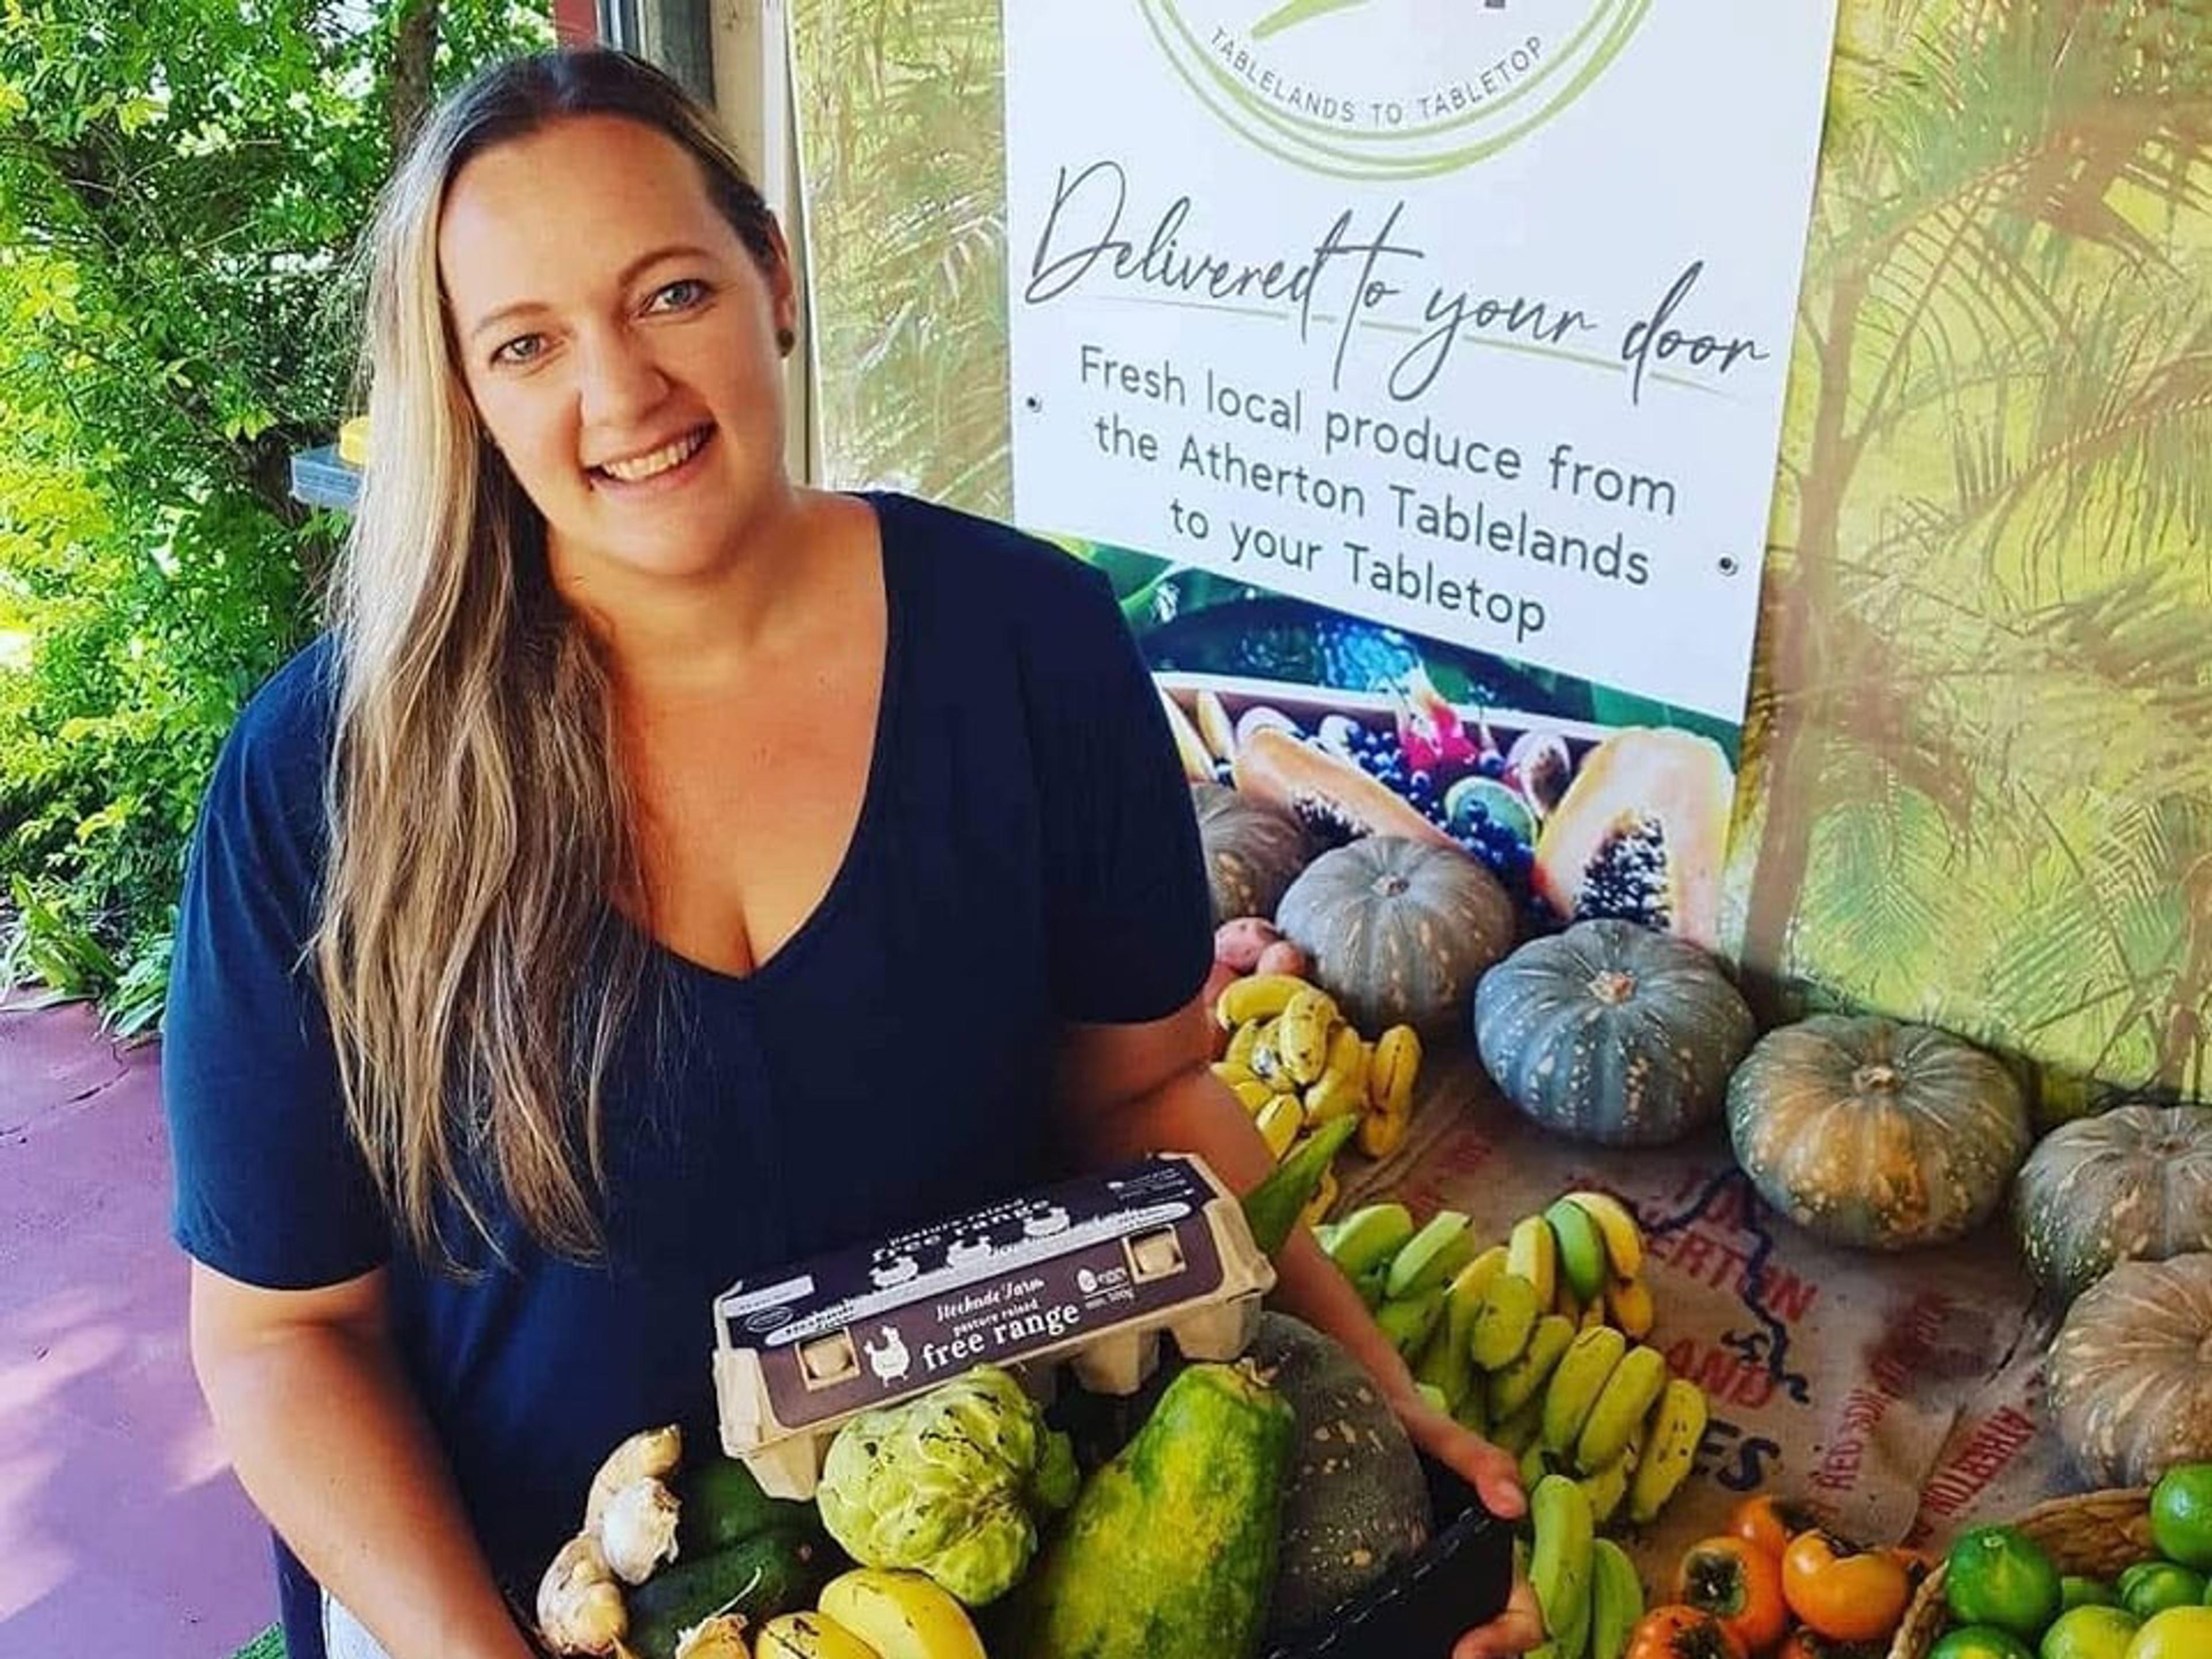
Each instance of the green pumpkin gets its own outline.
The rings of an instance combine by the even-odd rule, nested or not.
[[[2130,1105],[2063,1125],[2036,1146],[2017,1180],[2014,1197],[2014,1223],[2031,1273],[2039,1285],[2069,1301],[2123,1259],[2162,1260],[2187,1252],[2212,1249],[2212,1107]]]
[[[1307,863],[1312,850],[1304,826],[1288,813],[1234,788],[1201,781],[1192,786],[1193,804],[1199,826],[1216,924],[1246,916],[1273,917],[1280,898]]]
[[[1483,1063],[1503,1092],[1528,1116],[1556,1133],[1608,1145],[1656,1146],[1677,1140],[1717,1116],[1730,1071],[1753,1043],[1756,1029],[1747,1003],[1710,956],[1684,939],[1620,919],[1589,921],[1523,945],[1482,978],[1474,997],[1474,1033]]]
[[[2175,1465],[2212,1461],[2212,1253],[2194,1253],[2160,1261],[2123,1261],[2073,1302],[2048,1358],[2049,1402],[2062,1440],[2083,1477],[2094,1486],[2120,1489],[2147,1486]]]
[[[1757,1043],[1729,1082],[1727,1114],[1737,1159],[1770,1205],[1827,1242],[1863,1249],[1897,1250],[1948,1243],[1977,1227],[1994,1212],[2027,1154],[2033,1136],[2027,1104],[2014,1079],[1994,1058],[1941,1030],[1873,1018],[1819,1015],[1771,1032]]]
[[[1402,1023],[1434,1036],[1455,1028],[1477,979],[1511,947],[1516,924],[1511,900],[1484,865],[1455,848],[1389,836],[1370,836],[1324,854],[1308,866],[1284,895],[1277,911],[1276,924],[1310,957],[1315,981],[1329,993],[1345,1016],[1364,1034],[1374,1036]]]

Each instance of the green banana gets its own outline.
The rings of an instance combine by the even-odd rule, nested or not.
[[[1484,1389],[1476,1385],[1471,1368],[1466,1392],[1450,1413],[1459,1424],[1479,1436],[1488,1438],[1491,1433],[1491,1421],[1486,1407]]]
[[[1395,1201],[1367,1205],[1352,1212],[1334,1224],[1327,1253],[1342,1272],[1355,1281],[1379,1264],[1386,1264],[1413,1235],[1415,1229],[1411,1212],[1404,1205]]]
[[[1522,1455],[1531,1444],[1538,1443],[1541,1424],[1542,1406],[1540,1401],[1533,1400],[1507,1418],[1493,1419],[1487,1437],[1492,1443],[1516,1457]]]
[[[1607,1193],[1582,1189],[1568,1194],[1569,1200],[1582,1207],[1597,1225],[1605,1242],[1613,1276],[1631,1280],[1640,1274],[1644,1261],[1644,1247],[1641,1231],[1633,1212],[1622,1201]]]
[[[1626,1353],[1626,1338],[1611,1326],[1600,1325],[1579,1331],[1553,1370],[1544,1395],[1542,1437],[1547,1448],[1563,1455],[1571,1451],[1612,1374]]]
[[[1528,1216],[1516,1223],[1509,1237],[1509,1271],[1527,1279],[1535,1288],[1540,1306],[1548,1310],[1554,1304],[1558,1280],[1558,1247],[1555,1235],[1542,1216]]]
[[[1563,1198],[1548,1207],[1544,1217],[1555,1236],[1559,1275],[1583,1305],[1600,1300],[1607,1280],[1609,1261],[1605,1241],[1593,1216],[1579,1205]]]
[[[1553,1474],[1538,1482],[1528,1500],[1534,1538],[1528,1578],[1538,1601],[1548,1637],[1555,1645],[1559,1659],[1584,1659],[1592,1621],[1595,1523],[1588,1498],[1576,1480]]]
[[[1508,1364],[1525,1349],[1538,1320],[1540,1306],[1535,1287],[1518,1274],[1509,1272],[1499,1273],[1490,1284],[1475,1314],[1470,1338],[1471,1354],[1475,1364],[1486,1370],[1494,1370]]]
[[[1418,1354],[1437,1327],[1443,1313],[1445,1292],[1441,1285],[1403,1299],[1386,1299],[1375,1314],[1376,1321],[1402,1357]]]
[[[1623,1659],[1635,1626],[1645,1613],[1645,1595],[1632,1562],[1620,1547],[1609,1539],[1598,1538],[1593,1545],[1593,1584],[1590,1659]]]
[[[1315,1195],[1328,1184],[1334,1159],[1351,1132],[1341,1123],[1325,1125],[1290,1150],[1261,1182],[1243,1195],[1240,1204],[1255,1243],[1272,1260],[1279,1256]]]
[[[1688,1475],[1706,1427],[1708,1409],[1702,1389],[1683,1378],[1670,1378],[1667,1383],[1643,1443],[1644,1449],[1630,1485],[1629,1517],[1638,1524],[1652,1522]]]
[[[1589,1412],[1575,1446],[1577,1467],[1586,1474],[1604,1467],[1620,1456],[1661,1395],[1668,1376],[1664,1357],[1655,1348],[1640,1344],[1628,1352],[1611,1374]]]
[[[1440,1209],[1393,1255],[1387,1286],[1388,1294],[1394,1300],[1443,1285],[1469,1262],[1474,1255],[1475,1238],[1466,1212]]]
[[[1468,1340],[1449,1286],[1440,1290],[1443,1312],[1421,1350],[1413,1370],[1417,1381],[1436,1387],[1445,1398],[1447,1413],[1457,1416],[1474,1386],[1474,1375]]]
[[[1554,1313],[1539,1319],[1522,1352],[1504,1367],[1492,1372],[1487,1382],[1486,1407],[1493,1419],[1505,1418],[1539,1396],[1555,1367],[1573,1340],[1577,1332],[1575,1322]]]

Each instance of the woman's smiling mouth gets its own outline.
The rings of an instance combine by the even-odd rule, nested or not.
[[[649,452],[619,460],[607,462],[587,469],[597,488],[616,487],[625,490],[672,483],[691,470],[691,464],[708,445],[715,430],[710,423]]]

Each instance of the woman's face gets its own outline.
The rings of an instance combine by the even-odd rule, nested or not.
[[[556,568],[600,562],[645,575],[685,576],[711,572],[737,546],[748,523],[781,481],[784,401],[778,331],[793,325],[794,305],[787,264],[765,271],[709,199],[699,164],[674,141],[652,126],[612,116],[571,117],[473,156],[448,186],[437,242],[441,274],[470,393],[486,429],[545,520]]]

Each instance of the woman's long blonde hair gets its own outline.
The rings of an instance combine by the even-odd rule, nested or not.
[[[542,520],[480,428],[459,366],[436,262],[439,217],[448,185],[471,155],[570,115],[618,113],[660,129],[695,156],[717,206],[764,265],[781,257],[764,203],[714,119],[653,67],[615,52],[580,50],[514,59],[483,74],[432,114],[386,188],[369,238],[363,367],[374,452],[334,580],[330,615],[337,678],[335,754],[326,806],[330,849],[313,955],[336,1047],[349,1123],[397,1225],[420,1254],[449,1266],[459,1261],[453,1224],[495,1243],[486,1205],[495,1187],[533,1237],[556,1253],[588,1258],[600,1248],[604,1078],[617,1041],[635,1010],[650,947],[616,905],[644,891],[631,795],[619,762],[609,672],[593,639],[552,590]]]

